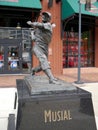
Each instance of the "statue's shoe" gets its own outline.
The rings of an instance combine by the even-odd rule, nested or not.
[[[32,70],[32,76],[35,75],[35,71],[33,67]]]
[[[53,84],[60,85],[61,84],[58,79],[54,78],[55,79],[50,79],[49,82],[49,84]]]

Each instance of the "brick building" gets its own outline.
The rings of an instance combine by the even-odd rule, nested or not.
[[[62,72],[62,50],[61,31],[61,3],[58,1],[47,1],[41,0],[43,1],[37,0],[28,0],[30,1],[22,0],[3,0],[1,1],[0,2],[0,34],[1,32],[0,39],[0,52],[2,56],[1,55],[0,68],[0,72],[5,74],[8,73],[8,74],[15,73],[30,73],[30,67],[33,66],[37,65],[37,61],[38,62],[35,57],[31,56],[31,52],[30,54],[31,49],[30,32],[29,28],[31,28],[25,23],[29,20],[34,21],[38,20],[38,17],[41,11],[49,11],[52,15],[52,21],[50,22],[54,22],[56,24],[56,28],[54,29],[53,34],[52,42],[49,48],[49,61],[51,62],[51,66],[54,73],[59,74],[63,73]],[[6,50],[7,52],[4,51]],[[9,57],[8,55],[9,53]]]
[[[42,12],[45,11],[47,11],[51,13],[52,14],[52,18],[51,22],[52,22],[56,24],[56,26],[53,30],[53,34],[52,41],[49,48],[49,60],[51,64],[52,71],[56,74],[62,74],[62,69],[63,71],[62,66],[62,47],[61,32],[61,2],[58,1],[57,3],[56,0],[51,1],[51,0],[49,1],[43,0],[41,1],[42,3]],[[35,62],[36,60],[34,59],[33,61]]]
[[[35,21],[39,20],[39,15],[41,11],[48,11],[52,14],[52,18],[51,22],[53,22],[56,24],[56,28],[53,29],[53,34],[52,41],[49,47],[49,62],[50,60],[52,70],[54,74],[62,74],[64,68],[77,67],[78,65],[78,35],[79,9],[78,0],[75,1],[71,0],[27,0],[29,1],[23,0],[3,0],[1,1],[0,2],[0,72],[1,74],[22,73],[30,73],[30,68],[35,66],[39,63],[38,62],[35,57],[31,55],[31,49],[32,43],[30,39],[30,28],[26,23],[28,20]],[[98,21],[97,17],[98,15],[97,11],[98,3],[97,1],[96,3],[92,4],[92,10],[90,11],[86,11],[85,9],[85,5],[81,5],[82,7],[81,14],[82,12],[81,37],[82,37],[81,42],[81,66],[84,67],[98,67],[97,51],[98,45],[97,46],[98,37],[97,39],[98,25]]]

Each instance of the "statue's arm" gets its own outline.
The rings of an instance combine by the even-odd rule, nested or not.
[[[40,27],[40,28],[44,27],[44,24],[39,22],[34,22],[28,21],[27,24],[33,27]]]

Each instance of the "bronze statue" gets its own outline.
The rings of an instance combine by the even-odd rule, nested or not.
[[[27,24],[32,26],[34,30],[33,33],[34,34],[33,37],[34,43],[33,50],[32,50],[37,58],[38,58],[39,62],[39,66],[35,67],[37,68],[32,68],[32,75],[33,75],[38,72],[42,71],[47,75],[49,79],[49,83],[56,84],[57,84],[57,80],[53,75],[51,71],[51,70],[48,60],[48,50],[49,44],[51,41],[52,37],[52,33],[53,25],[50,23],[51,19],[51,14],[48,12],[43,12],[42,15],[42,22],[34,22],[28,21]]]

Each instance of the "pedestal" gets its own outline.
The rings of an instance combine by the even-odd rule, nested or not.
[[[48,84],[48,80],[45,78],[43,78],[43,83],[42,81],[42,77],[37,79],[35,78],[37,77],[26,77],[26,79],[22,80],[17,80],[18,100],[19,104],[17,122],[17,130],[97,130],[96,127],[94,115],[91,93],[90,93],[71,84],[66,83],[62,81],[61,80],[61,85],[54,85]],[[34,83],[31,84],[31,78]]]

